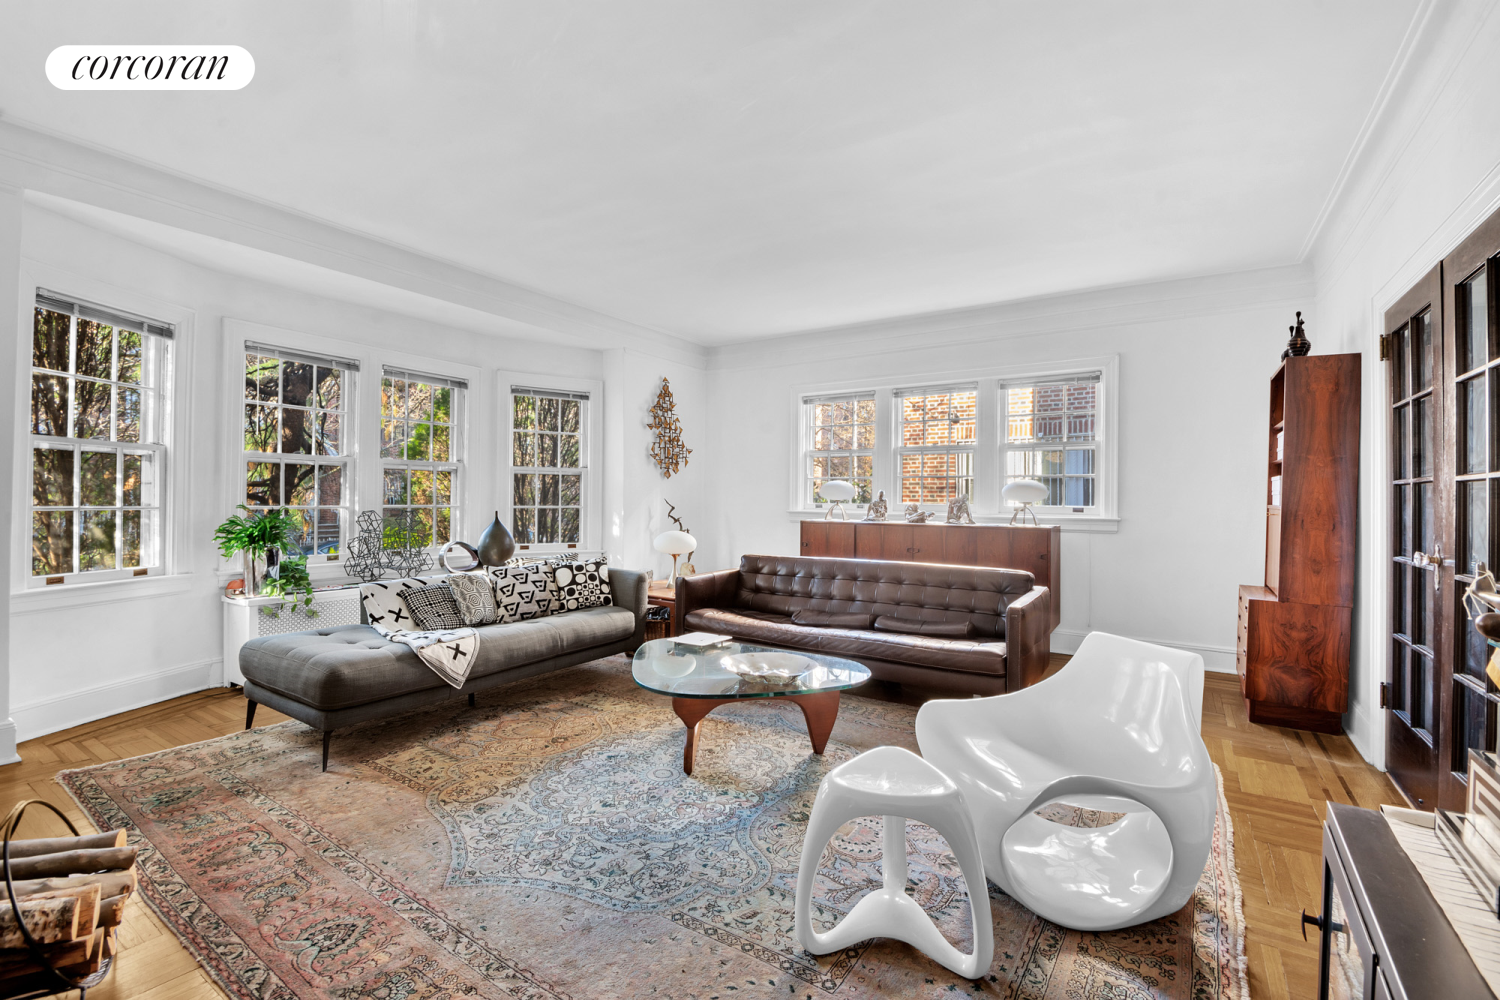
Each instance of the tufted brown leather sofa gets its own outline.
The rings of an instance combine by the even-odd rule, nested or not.
[[[997,694],[1020,689],[1041,679],[1048,665],[1050,646],[1050,592],[1025,571],[966,566],[855,559],[745,555],[739,569],[680,578],[676,591],[677,630],[728,634],[750,643],[844,657],[865,664],[878,679],[966,694]],[[972,622],[973,639],[949,639],[865,629],[817,627],[795,624],[790,617],[799,610],[861,613],[940,622]]]

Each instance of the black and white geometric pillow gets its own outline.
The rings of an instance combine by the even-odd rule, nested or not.
[[[491,582],[485,575],[473,573],[451,574],[447,579],[447,584],[451,591],[464,624],[470,626],[494,624],[498,619],[498,611]]]
[[[461,614],[453,592],[445,581],[433,584],[405,589],[401,596],[420,629],[426,631],[436,631],[462,629],[466,624]]]
[[[526,565],[496,567],[490,571],[498,613],[498,620],[503,623],[527,620],[548,616],[557,610],[552,588],[552,574],[538,563]]]
[[[410,610],[402,599],[402,594],[409,589],[424,586],[432,582],[421,578],[402,578],[388,581],[382,580],[362,584],[360,588],[361,600],[368,624],[387,631],[414,630],[421,627],[414,619]]]
[[[554,579],[562,604],[562,610],[569,611],[602,606],[613,605],[609,579],[608,566],[603,558],[581,562],[575,562],[555,567]]]

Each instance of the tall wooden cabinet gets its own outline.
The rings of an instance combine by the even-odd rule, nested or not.
[[[1340,732],[1348,698],[1348,678],[1355,572],[1355,526],[1359,452],[1360,354],[1289,357],[1271,379],[1266,488],[1265,583],[1239,587],[1237,669],[1251,722],[1323,732]]]
[[[913,524],[902,521],[869,522],[857,521],[808,520],[801,522],[801,555],[971,565],[1032,571],[1037,583],[1050,588],[1050,627],[1054,629],[1060,624],[1061,528],[1055,525],[1041,526]]]

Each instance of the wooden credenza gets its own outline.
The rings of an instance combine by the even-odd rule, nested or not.
[[[1038,583],[1050,589],[1051,629],[1060,625],[1061,573],[1060,561],[1061,527],[1053,526],[913,524],[902,521],[871,522],[855,521],[807,520],[801,522],[801,555],[969,565],[1031,571]]]
[[[1236,665],[1251,722],[1322,732],[1340,732],[1348,698],[1348,680],[1355,574],[1355,528],[1359,454],[1360,354],[1287,358],[1271,380],[1266,497],[1266,546],[1264,584],[1239,587]]]

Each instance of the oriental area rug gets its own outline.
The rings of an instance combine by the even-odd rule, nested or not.
[[[1021,1000],[1244,1000],[1243,926],[1228,817],[1221,793],[1215,849],[1193,900],[1174,916],[1128,930],[1095,934],[1060,930],[991,887],[996,960],[983,980],[961,980],[905,944],[879,939],[821,958],[802,951],[793,935],[793,901],[803,833],[819,781],[830,768],[876,745],[914,746],[912,707],[846,695],[824,757],[812,754],[798,708],[764,701],[723,706],[705,720],[693,776],[682,773],[684,730],[666,699],[635,687],[626,657],[615,657],[501,688],[472,709],[463,702],[338,733],[329,772],[319,772],[320,735],[296,721],[65,774],[58,778],[100,828],[125,827],[141,849],[142,895],[229,995],[247,1000],[455,1000],[459,998],[798,998],[983,996]],[[830,923],[881,882],[879,818],[845,826],[825,856],[813,896],[822,926]],[[972,941],[964,883],[943,840],[927,827],[908,824],[910,891],[962,950]]]

